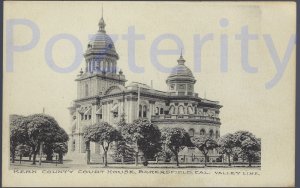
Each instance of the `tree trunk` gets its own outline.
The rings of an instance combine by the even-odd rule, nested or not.
[[[41,165],[42,161],[42,154],[43,146],[43,142],[41,142],[39,148],[39,165]]]
[[[251,166],[251,158],[248,158],[249,166],[250,168]]]
[[[46,160],[48,161],[52,161],[53,159],[53,155],[49,153],[49,154],[46,155]]]
[[[15,161],[15,149],[13,149],[12,156],[11,155],[12,159],[12,163],[16,162]]]
[[[35,165],[36,163],[36,157],[37,153],[35,151],[33,154],[33,163],[31,164]]]
[[[148,161],[147,156],[144,155],[144,160],[143,165],[146,166],[148,165]]]
[[[179,164],[178,153],[175,154],[176,162],[176,166],[179,167]]]
[[[121,159],[121,163],[124,164],[124,156],[122,155]]]
[[[205,153],[204,157],[205,163],[205,168],[207,165],[207,155]]]
[[[29,157],[29,161],[31,161],[32,155],[30,152]]]
[[[108,166],[107,161],[107,151],[105,149],[104,154],[104,166],[107,167]]]
[[[61,151],[59,154],[59,163],[62,164],[63,162],[63,155]]]
[[[135,152],[135,165],[138,166],[138,152]]]
[[[231,166],[230,155],[226,155],[228,156],[228,165]]]
[[[87,148],[86,153],[86,158],[87,164],[90,164],[91,153],[89,148],[88,150]]]

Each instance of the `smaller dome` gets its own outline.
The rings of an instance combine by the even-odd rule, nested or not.
[[[100,49],[115,50],[115,47],[113,42],[109,35],[108,35],[105,33],[101,32],[97,32],[92,38],[89,42],[88,44],[88,48],[93,48],[93,49],[97,48]]]
[[[167,82],[172,80],[188,80],[195,81],[195,79],[192,72],[188,67],[184,65],[185,61],[183,57],[181,55],[177,62],[178,62],[178,65],[172,69],[172,71],[170,75],[168,76],[167,81]]]

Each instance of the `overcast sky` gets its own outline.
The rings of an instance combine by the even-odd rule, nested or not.
[[[153,80],[154,89],[167,90],[165,81],[169,73],[160,72],[151,62],[150,55],[151,46],[156,38],[166,33],[177,35],[182,40],[186,64],[193,72],[195,65],[194,35],[203,36],[211,32],[214,38],[203,46],[201,54],[201,72],[193,74],[196,78],[195,91],[203,98],[206,92],[206,98],[219,101],[223,107],[220,114],[221,122],[221,135],[239,130],[248,130],[268,141],[270,130],[274,136],[282,136],[290,134],[293,127],[286,128],[287,124],[293,122],[294,115],[295,51],[294,49],[287,67],[278,83],[270,89],[266,89],[265,84],[271,80],[276,73],[276,69],[262,36],[270,33],[281,60],[291,36],[295,31],[295,15],[293,11],[286,11],[290,6],[286,5],[262,3],[232,3],[186,2],[123,2],[103,2],[104,16],[107,33],[117,35],[118,39],[115,43],[116,50],[120,57],[118,67],[122,69],[128,80],[127,85],[134,80],[148,84]],[[42,112],[44,107],[47,114],[54,116],[62,127],[69,131],[70,127],[70,116],[67,108],[76,97],[76,84],[74,80],[80,69],[84,67],[84,62],[73,71],[69,73],[57,73],[47,65],[45,58],[45,49],[51,38],[62,33],[71,34],[79,40],[85,51],[88,40],[88,35],[96,33],[101,15],[101,2],[6,2],[5,17],[4,24],[10,19],[28,19],[35,23],[40,33],[40,37],[37,44],[33,48],[26,51],[14,53],[13,72],[6,73],[6,57],[4,63],[4,121],[8,119],[8,114],[19,114],[26,115]],[[235,39],[235,35],[241,33],[241,28],[246,25],[249,27],[249,32],[257,34],[259,40],[249,42],[249,63],[258,69],[257,73],[246,73],[241,64],[241,42]],[[75,52],[73,44],[66,40],[59,40],[53,47],[52,56],[57,66],[64,67],[71,65],[74,59]],[[145,40],[136,41],[135,59],[138,66],[144,67],[145,73],[133,73],[128,66],[128,41],[123,39],[123,35],[127,34],[129,26],[135,26],[135,33],[145,35]],[[26,26],[18,26],[13,27],[13,45],[24,45],[31,41],[32,37],[31,30]],[[220,65],[220,42],[221,34],[228,36],[228,72],[221,72]],[[162,55],[158,57],[160,64],[169,67],[176,66],[179,55],[179,50],[177,55]],[[165,39],[159,45],[159,49],[180,49],[174,41]],[[220,19],[228,19],[228,24],[225,28],[220,25]],[[8,33],[4,32],[4,40]]]

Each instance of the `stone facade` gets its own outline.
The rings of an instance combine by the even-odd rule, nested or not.
[[[81,71],[76,79],[77,85],[77,98],[69,109],[71,118],[72,128],[72,133],[70,134],[69,151],[76,153],[85,153],[86,147],[82,135],[82,128],[86,125],[88,125],[103,121],[107,122],[112,125],[116,125],[121,119],[123,113],[128,124],[138,118],[147,118],[160,128],[169,127],[179,127],[183,128],[189,133],[191,137],[198,135],[208,135],[217,139],[220,135],[220,122],[219,115],[221,106],[218,101],[213,101],[201,98],[194,91],[194,85],[196,81],[190,69],[185,64],[185,59],[181,56],[177,61],[177,65],[169,76],[166,81],[168,91],[159,91],[145,84],[134,82],[125,86],[126,81],[125,76],[122,71],[116,72],[118,56],[111,38],[106,34],[104,21],[102,17],[99,23],[99,29],[95,36],[88,44],[86,52],[84,56],[86,60],[86,67],[85,71]],[[90,147],[92,154],[101,154],[100,144],[92,143]],[[190,161],[195,159],[186,159]]]

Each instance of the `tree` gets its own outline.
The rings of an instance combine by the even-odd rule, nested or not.
[[[177,166],[179,166],[179,162],[178,155],[179,152],[186,147],[192,146],[192,143],[191,143],[189,134],[183,129],[181,128],[166,128],[162,130],[162,138],[163,142],[172,152],[175,156]]]
[[[33,163],[31,164],[36,164],[36,156],[42,146],[43,143],[53,143],[60,128],[58,124],[54,118],[50,116],[43,114],[35,114],[29,116],[25,118],[23,122],[23,126],[25,126],[27,130],[26,135],[26,144],[32,148],[33,158]]]
[[[53,152],[58,154],[58,157],[59,163],[63,163],[63,155],[67,153],[68,151],[68,146],[66,142],[57,142],[53,144]]]
[[[17,146],[21,144],[24,144],[26,139],[25,134],[26,136],[26,127],[23,125],[24,117],[25,116],[13,115],[11,116],[10,117],[10,153],[12,162],[13,164],[15,160],[16,148]]]
[[[232,155],[233,157],[235,145],[234,139],[234,135],[229,133],[230,134],[227,134],[221,137],[218,141],[218,143],[219,149],[218,149],[221,153],[226,155],[228,159],[228,165],[231,166],[231,162],[230,159]]]
[[[165,162],[170,162],[172,156],[174,156],[173,152],[167,147],[166,146],[163,150],[158,153],[157,152],[156,158],[157,156],[157,160],[163,160]]]
[[[20,160],[22,160],[22,157],[26,157],[29,156],[29,162],[31,159],[31,147],[23,144],[21,144],[17,146],[16,149],[17,152],[20,157]]]
[[[56,153],[60,154],[59,155],[60,162],[62,162],[64,153],[65,154],[66,152],[67,154],[68,148],[66,143],[69,139],[68,135],[63,128],[59,127],[56,134],[55,135],[52,142],[45,143],[43,149],[43,151],[46,155],[46,160],[52,161],[54,152],[57,151]]]
[[[115,160],[121,160],[122,163],[124,163],[124,161],[127,161],[134,158],[134,156],[135,150],[127,144],[125,140],[122,140],[117,142],[114,148],[114,155],[113,155]]]
[[[196,147],[201,151],[204,156],[205,160],[205,166],[207,166],[207,159],[208,153],[211,149],[212,150],[217,147],[217,142],[212,138],[208,136],[196,136],[192,138],[192,142],[194,145]]]
[[[246,158],[249,164],[249,168],[250,167],[252,162],[258,157],[259,157],[261,150],[261,140],[257,138],[251,133],[247,131],[238,131],[234,133],[234,138],[235,146],[241,149],[239,155],[244,158]]]
[[[149,158],[154,158],[155,154],[161,151],[161,133],[157,126],[152,124],[149,120],[140,118],[142,119],[140,119],[134,120],[133,123],[129,124],[123,124],[121,130],[123,138],[134,148],[135,152],[135,163],[137,166],[138,162],[138,155],[139,151],[142,151],[144,155],[144,164],[147,164]]]
[[[91,125],[84,127],[83,132],[83,136],[86,142],[90,142],[90,141],[98,143],[102,146],[104,153],[104,161],[106,167],[107,165],[107,154],[111,143],[115,141],[117,141],[121,139],[121,136],[119,132],[113,127],[107,123],[105,122],[100,122],[93,125]]]

